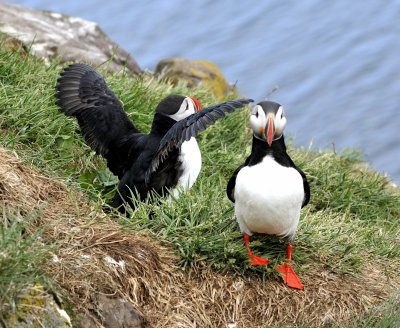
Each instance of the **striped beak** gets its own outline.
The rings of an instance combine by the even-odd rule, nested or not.
[[[267,142],[269,146],[271,146],[274,138],[275,131],[275,127],[274,123],[275,115],[272,113],[268,113],[267,116],[267,123],[266,127],[264,131],[265,135],[264,135]]]
[[[202,106],[199,100],[193,97],[190,97],[190,98],[193,102],[195,106],[196,110],[196,111],[200,111],[202,108]]]

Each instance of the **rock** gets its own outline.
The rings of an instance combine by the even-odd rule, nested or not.
[[[75,17],[71,17],[48,11],[40,11],[0,2],[0,32],[4,33],[20,41],[27,47],[31,49],[32,53],[49,61],[55,57],[59,57],[62,63],[69,61],[91,63],[94,67],[103,64],[112,72],[119,71],[126,67],[130,71],[134,73],[141,73],[141,70],[136,62],[127,52],[120,48],[101,30],[97,24]]]
[[[4,50],[12,52],[18,51],[25,55],[28,55],[29,51],[25,44],[19,40],[5,34],[0,34],[0,43]],[[1,7],[1,2],[0,5]]]
[[[144,323],[142,319],[137,313],[132,305],[128,302],[120,298],[111,298],[104,295],[99,295],[98,300],[98,306],[97,311],[100,313],[103,320],[102,324],[106,327],[115,328],[140,328],[144,326]]]
[[[102,326],[99,320],[96,320],[93,315],[88,312],[84,314],[82,313],[77,313],[76,315],[76,319],[78,323],[77,327],[84,328],[97,328]]]
[[[234,92],[235,88],[229,85],[218,67],[211,62],[204,60],[194,60],[190,61],[186,59],[177,57],[165,59],[157,63],[156,74],[161,78],[169,78],[173,83],[177,83],[179,80],[183,80],[187,81],[189,87],[195,87],[201,85],[208,87],[218,99],[224,99],[230,92]]]
[[[9,315],[3,319],[5,327],[26,328],[39,328],[43,327],[50,328],[68,328],[72,327],[71,320],[66,311],[60,307],[58,297],[49,293],[40,285],[30,285],[22,291],[16,300],[15,311],[8,310]],[[86,313],[79,312],[75,314],[75,318],[79,324],[78,326],[84,328],[95,328],[99,327],[112,328],[141,328],[146,326],[146,322],[129,302],[121,298],[114,298],[101,294],[97,294],[96,308]],[[0,317],[0,328],[2,322]]]
[[[26,328],[24,327],[37,328],[43,327],[50,328],[61,328],[72,327],[70,318],[66,311],[60,308],[53,296],[44,290],[43,286],[37,285],[31,285],[24,289],[17,299],[16,302],[16,311],[4,319],[5,327]]]

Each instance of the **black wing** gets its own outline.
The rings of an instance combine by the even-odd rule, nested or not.
[[[237,168],[228,182],[226,192],[229,199],[234,203],[235,203],[235,199],[234,196],[236,181],[237,175],[241,169],[246,165],[243,164]]]
[[[180,147],[184,141],[188,141],[191,137],[195,137],[197,134],[216,122],[216,120],[224,117],[227,112],[229,113],[253,101],[252,99],[236,99],[238,100],[229,101],[208,107],[174,124],[170,130],[165,135],[160,142],[158,149],[153,158],[149,169],[146,173],[145,180],[146,178],[146,185],[150,181],[151,175],[168,156],[171,151]]]
[[[82,136],[90,147],[98,153],[107,159],[109,167],[114,174],[120,175],[122,168],[128,160],[128,148],[127,143],[131,142],[132,135],[139,132],[127,116],[121,103],[112,90],[109,89],[101,75],[95,71],[92,67],[82,64],[73,64],[64,69],[57,82],[56,91],[57,104],[65,115],[76,117],[80,127]]]
[[[306,206],[309,202],[310,198],[310,189],[306,176],[302,170],[295,166],[296,170],[299,172],[302,177],[303,181],[304,195],[303,204],[302,202],[302,207]]]
[[[237,168],[228,182],[226,192],[229,199],[234,203],[235,203],[234,195],[236,182],[236,179],[239,172],[243,167],[247,166],[250,161],[251,155],[246,159],[246,160],[244,164],[241,165]]]

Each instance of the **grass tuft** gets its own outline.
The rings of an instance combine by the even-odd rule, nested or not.
[[[14,301],[19,294],[27,285],[36,283],[47,284],[46,279],[40,266],[49,256],[49,248],[41,242],[41,229],[32,234],[27,234],[25,228],[27,222],[31,223],[36,217],[25,216],[21,216],[16,209],[15,213],[8,213],[4,212],[2,220],[0,224],[0,317],[4,317],[5,313],[15,310],[15,306]]]

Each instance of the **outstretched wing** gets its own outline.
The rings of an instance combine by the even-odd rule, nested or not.
[[[200,132],[204,130],[208,126],[214,124],[216,120],[224,117],[225,113],[229,113],[253,101],[252,99],[239,99],[235,100],[229,101],[208,107],[174,124],[172,128],[167,132],[160,142],[158,149],[153,158],[145,177],[147,185],[150,180],[151,174],[156,171],[159,166],[169,154],[173,150],[180,147],[184,141],[188,141],[191,137],[195,137]]]
[[[57,82],[56,89],[57,104],[65,115],[76,117],[80,127],[82,136],[90,147],[98,153],[107,159],[109,167],[114,174],[120,175],[121,169],[128,159],[127,144],[130,140],[132,134],[139,132],[127,116],[120,101],[113,92],[108,87],[102,76],[91,67],[83,64],[72,64],[64,69]]]

